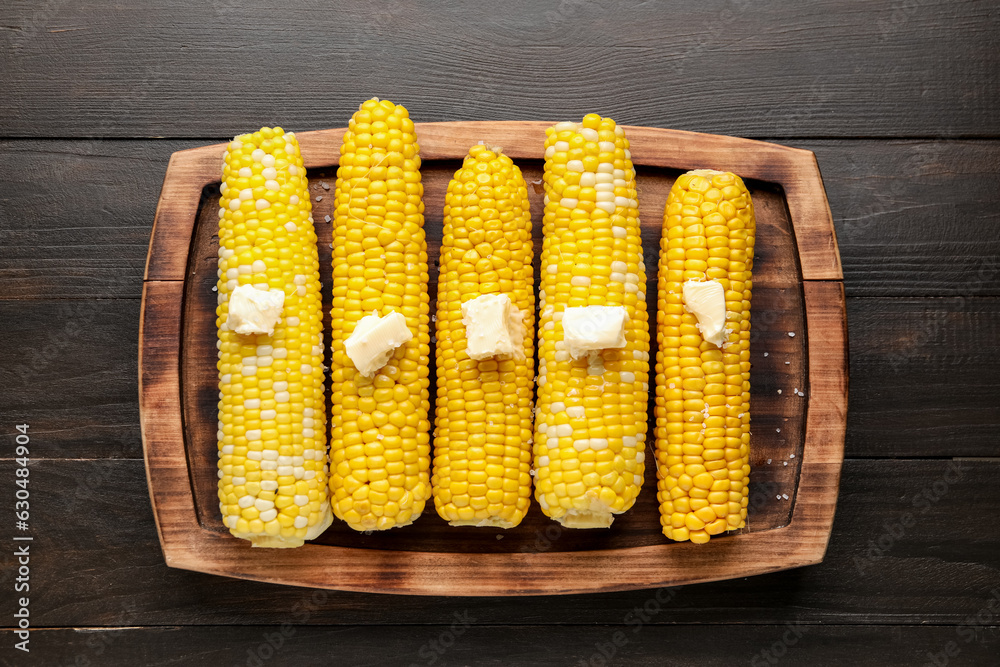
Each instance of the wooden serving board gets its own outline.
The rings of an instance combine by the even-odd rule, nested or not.
[[[290,585],[389,593],[439,595],[534,595],[650,588],[748,576],[821,562],[833,522],[843,455],[847,402],[846,314],[840,261],[831,215],[815,156],[808,151],[743,139],[642,127],[625,127],[637,173],[651,326],[655,326],[657,257],[664,203],[676,175],[693,168],[725,169],[742,175],[752,192],[757,218],[752,325],[752,466],[748,528],[701,545],[671,542],[661,535],[656,500],[655,465],[647,465],[645,483],[636,505],[606,530],[564,530],[534,506],[517,529],[453,528],[438,517],[431,501],[415,525],[381,533],[357,534],[339,520],[319,539],[298,549],[254,549],[222,528],[216,492],[216,308],[217,216],[223,143],[179,152],[170,159],[155,219],[144,282],[139,349],[140,415],[149,489],[165,560],[171,567]],[[448,182],[470,146],[482,141],[499,146],[519,164],[529,184],[536,245],[536,277],[542,218],[541,157],[546,122],[511,121],[419,124],[433,312],[444,197]],[[343,128],[297,134],[310,179],[324,285],[330,285],[330,249],[335,177]]]

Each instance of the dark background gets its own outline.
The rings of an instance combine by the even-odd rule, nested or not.
[[[0,539],[13,546],[14,423],[30,423],[32,515],[31,654],[14,650],[14,548],[0,548],[0,664],[89,665],[403,665],[752,664],[990,665],[1000,663],[1000,9],[997,2],[901,0],[622,2],[267,3],[234,0],[4,1],[0,6],[0,328]],[[273,123],[298,131],[343,126],[361,101],[375,94],[408,106],[414,120],[575,119],[593,110],[627,123],[757,138],[816,151],[834,215],[848,296],[851,386],[846,453],[837,515],[826,561],[819,566],[656,594],[652,591],[542,598],[427,598],[320,592],[240,581],[170,569],[162,561],[146,489],[137,408],[137,343],[142,272],[159,189],[170,153]]]

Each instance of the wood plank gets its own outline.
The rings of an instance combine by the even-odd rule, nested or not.
[[[576,118],[595,109],[623,123],[752,136],[997,136],[1000,132],[1000,55],[994,42],[999,18],[988,0],[957,3],[825,0],[800,9],[781,2],[757,3],[714,0],[687,8],[682,20],[654,4],[630,0],[609,3],[564,3],[553,7],[522,0],[513,6],[444,3],[435,8],[397,3],[379,10],[340,1],[317,13],[309,2],[287,2],[279,22],[268,8],[231,2],[121,3],[105,0],[86,5],[3,3],[0,20],[10,56],[0,79],[5,98],[0,117],[7,136],[158,136],[181,137],[230,136],[266,119],[304,131],[343,124],[361,101],[376,93],[407,105],[419,121],[521,118]],[[235,83],[233,72],[252,73]]]
[[[996,456],[996,433],[1000,425],[1000,385],[1000,298],[974,297],[961,301],[954,299],[911,299],[847,298],[852,388],[848,416],[847,455],[855,457]],[[46,434],[38,444],[40,456],[75,458],[140,458],[136,377],[136,346],[140,304],[132,300],[64,301],[56,300],[0,301],[0,340],[7,340],[17,359],[0,371],[0,379],[9,390],[0,394],[0,413],[31,423],[35,432]],[[63,345],[63,336],[75,310],[95,314],[79,334]],[[784,364],[778,352],[781,337],[769,334],[760,340],[769,358]],[[30,363],[44,356],[46,349],[55,356],[40,370],[33,370]],[[755,385],[761,391],[793,388],[786,383],[778,386]]]
[[[849,296],[1000,295],[1000,266],[991,266],[990,259],[1000,256],[1000,240],[995,232],[1000,214],[988,198],[953,194],[997,191],[1000,187],[1000,142],[967,141],[923,142],[813,141],[793,143],[817,153],[833,212]],[[150,232],[162,180],[171,152],[207,143],[203,141],[0,141],[0,220],[24,222],[0,224],[0,293],[6,298],[138,298]],[[655,246],[655,234],[644,238],[650,253]],[[657,215],[645,216],[646,225],[654,225]],[[643,209],[657,207],[640,196]]]
[[[132,300],[0,301],[0,336],[10,360],[0,370],[0,412],[8,421],[29,424],[37,444],[33,456],[76,458],[81,457],[137,458],[142,456],[136,384],[139,302]]]
[[[864,142],[849,146],[841,142],[790,142],[816,152],[833,211],[849,296],[903,296],[928,295],[952,297],[1000,294],[1000,212],[991,193],[1000,192],[1000,142],[928,141],[894,141],[890,142]]]
[[[901,456],[918,455],[997,456],[997,433],[1000,426],[1000,364],[995,349],[1000,338],[1000,298],[970,298],[954,297],[931,299],[848,299],[848,319],[851,335],[850,451],[857,456]]]
[[[1000,531],[990,529],[982,519],[1000,513],[999,460],[846,461],[837,517],[826,560],[820,565],[757,577],[685,587],[674,603],[652,622],[689,624],[693,617],[704,623],[766,623],[807,622],[875,624],[956,624],[979,610],[1000,581]],[[141,461],[40,461],[32,465],[31,488],[64,490],[32,496],[33,573],[31,596],[34,626],[217,624],[281,624],[307,600],[313,591],[229,579],[168,568],[163,561],[152,520]],[[308,624],[449,624],[456,612],[470,611],[482,624],[567,624],[617,623],[651,594],[647,591],[526,599],[385,597],[332,591],[311,615]],[[13,573],[11,550],[0,553],[0,584]],[[11,463],[0,463],[0,482],[9,486],[13,478]],[[126,602],[136,605],[126,621],[121,617]],[[541,549],[552,540],[541,534]]]
[[[190,147],[190,143],[159,141],[135,142],[92,140],[88,141],[0,141],[0,291],[5,299],[40,298],[138,298],[154,212],[171,152]]]
[[[754,624],[725,627],[702,625],[649,628],[644,619],[655,619],[664,605],[651,596],[644,608],[615,624],[532,627],[475,624],[480,617],[471,612],[457,614],[449,624],[422,626],[301,627],[294,624],[250,627],[219,626],[109,629],[39,629],[31,632],[31,656],[48,665],[111,664],[154,666],[240,664],[326,665],[336,653],[336,664],[345,667],[360,665],[471,665],[528,664],[546,666],[622,664],[653,667],[663,665],[667,655],[671,666],[726,667],[736,664],[769,665],[784,659],[791,664],[875,664],[886,667],[931,664],[991,664],[1000,645],[1000,628],[993,613],[993,624],[964,626],[888,626],[816,625],[795,621],[779,625]],[[10,630],[0,634],[8,647],[18,641]]]

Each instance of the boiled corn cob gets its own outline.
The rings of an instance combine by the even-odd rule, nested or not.
[[[419,516],[430,493],[429,392],[429,314],[427,252],[424,232],[419,150],[413,124],[404,107],[375,99],[364,102],[351,120],[343,141],[336,185],[336,209],[333,224],[333,303],[331,313],[332,382],[331,461],[331,498],[335,514],[356,530],[380,530],[409,524]],[[375,313],[384,317],[393,312],[401,313],[413,338],[398,348],[374,378],[361,375],[345,351],[344,344],[362,317]]]
[[[232,534],[260,547],[294,547],[319,535],[333,521],[328,499],[323,367],[323,337],[317,249],[305,169],[294,134],[266,127],[255,133],[237,136],[225,152],[219,216],[218,363],[220,398],[218,405],[219,499],[224,522]],[[272,334],[239,334],[230,327],[230,296],[242,285],[284,292],[282,320],[275,325]]]
[[[611,120],[591,113],[580,123],[562,122],[546,131],[544,176],[545,198],[540,297],[538,399],[534,453],[537,498],[544,513],[568,527],[605,527],[633,505],[643,482],[649,349],[644,270],[634,170],[624,131]],[[567,307],[623,306],[627,314],[624,349],[607,349],[574,361],[564,340],[563,316]]]
[[[731,173],[699,169],[679,176],[670,193],[665,210],[659,262],[658,342],[655,409],[659,504],[664,535],[674,540],[704,543],[713,535],[745,527],[748,503],[750,395],[749,372],[750,310],[755,220],[750,196],[741,178]],[[685,307],[683,294],[685,281],[717,281],[724,288],[726,329],[721,347],[705,340],[697,317]]]
[[[445,203],[436,328],[437,403],[432,486],[436,508],[440,516],[454,525],[512,527],[519,524],[530,505],[534,327],[534,301],[531,223],[526,184],[518,167],[498,149],[474,145],[449,184]],[[506,295],[519,312],[521,345],[513,354],[477,360],[469,357],[462,305],[485,295]]]

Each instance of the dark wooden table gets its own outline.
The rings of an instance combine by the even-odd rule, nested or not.
[[[681,5],[652,2],[516,2],[363,3],[294,1],[269,10],[250,0],[151,2],[7,1],[0,4],[0,425],[0,540],[0,664],[79,665],[450,665],[751,664],[994,665],[1000,663],[1000,42],[1000,10],[996,2],[927,0],[790,2],[708,1]],[[295,131],[342,126],[360,101],[375,94],[406,104],[415,120],[572,119],[597,110],[623,123],[730,134],[808,148],[818,155],[837,227],[848,298],[851,388],[847,449],[835,526],[825,563],[808,568],[669,591],[538,598],[420,598],[314,591],[232,580],[167,568],[161,556],[146,489],[137,412],[137,342],[141,278],[158,191],[170,153],[275,122]],[[14,548],[15,424],[31,424],[30,593],[18,593]],[[30,596],[30,654],[15,650],[14,615],[20,596]]]

